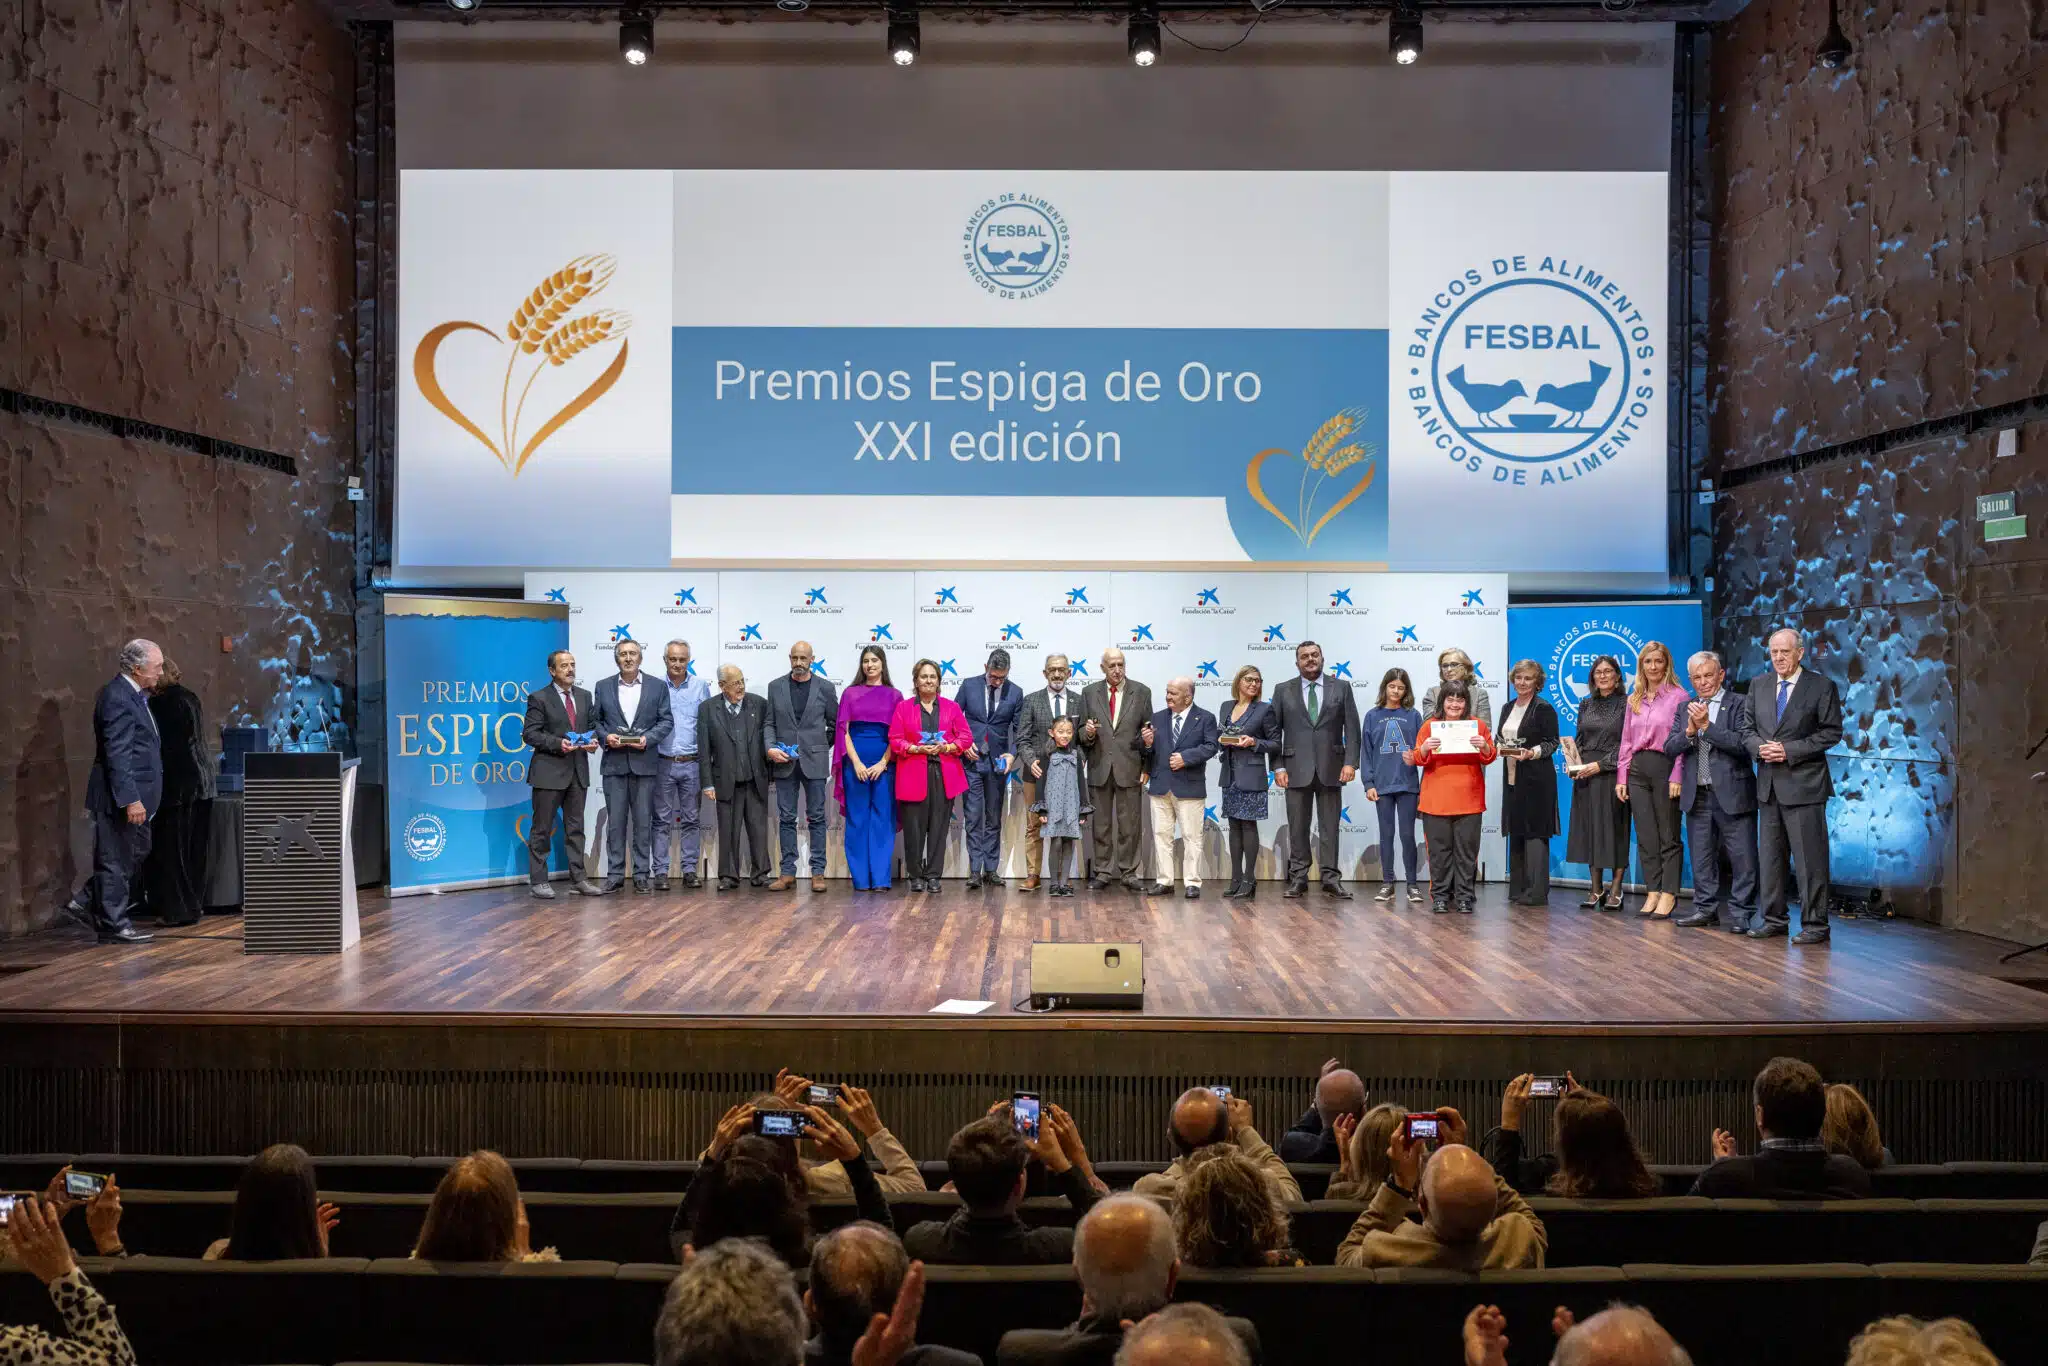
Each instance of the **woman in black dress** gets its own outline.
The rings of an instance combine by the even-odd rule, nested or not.
[[[1548,905],[1550,842],[1558,832],[1556,772],[1551,757],[1559,747],[1559,722],[1554,708],[1540,695],[1547,677],[1544,668],[1531,658],[1514,664],[1510,676],[1512,695],[1502,707],[1495,734],[1504,761],[1503,831],[1508,840],[1509,902],[1539,908]]]
[[[1616,794],[1616,770],[1627,703],[1620,664],[1614,656],[1604,655],[1595,660],[1589,674],[1589,692],[1579,705],[1575,738],[1580,764],[1566,771],[1574,780],[1566,862],[1588,864],[1591,878],[1589,893],[1581,907],[1622,910],[1624,878],[1629,861],[1630,809]]]
[[[200,698],[181,684],[177,664],[166,658],[161,681],[147,702],[158,731],[164,771],[163,796],[153,821],[152,848],[143,871],[149,906],[165,927],[197,924],[205,911],[208,847],[214,791],[213,772],[204,738]]]

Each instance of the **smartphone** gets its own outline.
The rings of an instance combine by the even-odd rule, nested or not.
[[[1226,1085],[1213,1085],[1208,1088],[1221,1099],[1227,1102],[1232,1098],[1233,1093],[1231,1088]]]
[[[0,1193],[0,1227],[6,1227],[10,1222],[16,1204],[22,1197],[18,1192]]]
[[[1404,1133],[1408,1141],[1419,1140],[1438,1141],[1440,1136],[1440,1119],[1435,1113],[1412,1113],[1405,1116]]]
[[[762,1110],[755,1113],[753,1127],[755,1133],[766,1137],[800,1139],[808,1135],[809,1124],[808,1117],[801,1112],[781,1110]]]
[[[1020,1091],[1013,1093],[1012,1111],[1013,1125],[1016,1132],[1028,1141],[1036,1142],[1040,1135],[1040,1096],[1036,1093]]]
[[[66,1173],[65,1182],[65,1194],[71,1198],[88,1200],[98,1196],[108,1183],[110,1177],[102,1174],[73,1170]]]
[[[807,1103],[815,1107],[820,1107],[838,1103],[842,1097],[842,1090],[839,1085],[811,1083],[807,1089]]]
[[[1529,1095],[1533,1097],[1559,1097],[1566,1093],[1568,1086],[1567,1078],[1560,1076],[1537,1076],[1532,1079]]]

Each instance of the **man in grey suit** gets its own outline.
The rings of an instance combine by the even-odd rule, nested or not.
[[[528,842],[531,895],[544,899],[555,898],[548,867],[555,821],[559,812],[563,825],[572,891],[595,896],[600,890],[587,879],[585,865],[584,811],[588,786],[588,754],[598,748],[595,742],[571,742],[570,735],[591,733],[598,725],[593,695],[575,684],[576,664],[573,653],[563,648],[547,657],[551,684],[528,694],[522,738],[533,751],[526,770],[532,793],[532,816]]]
[[[740,846],[744,832],[749,880],[756,889],[767,885],[769,877],[766,823],[767,797],[770,784],[766,739],[768,705],[762,697],[746,692],[744,675],[737,666],[726,664],[718,667],[719,692],[701,704],[698,725],[700,763],[704,784],[702,796],[716,803],[720,866],[718,891],[736,890],[741,874]]]
[[[1758,860],[1755,775],[1742,733],[1747,710],[1745,699],[1728,691],[1722,659],[1713,651],[1699,651],[1687,663],[1696,698],[1676,718],[1662,748],[1669,756],[1685,758],[1680,808],[1686,813],[1694,876],[1693,910],[1672,922],[1681,928],[1720,924],[1731,932],[1742,933],[1755,927]],[[1724,857],[1729,865],[1729,885],[1724,886],[1720,865]]]
[[[598,682],[594,698],[603,756],[599,766],[605,790],[607,875],[601,889],[605,894],[619,890],[625,882],[629,821],[635,891],[649,892],[653,849],[652,814],[653,793],[661,761],[657,750],[673,726],[666,686],[647,681],[640,669],[643,651],[638,643],[627,639],[613,647],[619,673]]]
[[[1802,913],[1802,931],[1791,942],[1801,945],[1824,945],[1829,941],[1828,904],[1831,893],[1826,807],[1833,788],[1825,752],[1842,738],[1842,719],[1838,690],[1832,680],[1802,668],[1804,640],[1798,631],[1783,627],[1768,638],[1771,671],[1752,680],[1742,733],[1746,749],[1757,762],[1762,927],[1750,929],[1751,938],[1783,936],[1789,932],[1786,868],[1788,853],[1797,875]]]
[[[1014,719],[1006,751],[1014,754],[1025,781],[1023,799],[1026,809],[1024,848],[1026,877],[1018,889],[1026,893],[1038,891],[1043,850],[1043,814],[1029,810],[1037,801],[1038,782],[1042,777],[1044,759],[1051,746],[1049,733],[1054,720],[1065,717],[1080,721],[1080,693],[1067,688],[1071,673],[1071,662],[1065,654],[1048,654],[1043,671],[1047,686],[1026,696]]]
[[[1348,681],[1324,678],[1322,648],[1311,640],[1296,646],[1297,677],[1278,686],[1272,700],[1281,726],[1281,749],[1276,764],[1276,785],[1285,791],[1289,857],[1287,898],[1306,895],[1310,822],[1313,815],[1322,890],[1329,895],[1348,900],[1353,894],[1343,886],[1338,858],[1338,827],[1342,790],[1356,775],[1363,723]]]
[[[772,887],[783,892],[795,886],[797,801],[801,791],[808,826],[810,883],[813,894],[826,891],[826,804],[838,702],[835,685],[812,670],[813,651],[809,642],[798,641],[790,648],[790,673],[772,680],[768,689],[765,740],[777,795],[780,844],[780,876]]]
[[[1091,795],[1091,888],[1100,890],[1110,885],[1113,868],[1126,890],[1143,891],[1138,871],[1142,821],[1142,788],[1148,774],[1141,732],[1155,711],[1148,686],[1127,678],[1124,652],[1112,646],[1101,656],[1103,678],[1082,690],[1080,742],[1088,752],[1087,766]]]

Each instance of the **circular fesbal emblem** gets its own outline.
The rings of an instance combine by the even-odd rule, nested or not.
[[[447,833],[444,823],[435,815],[423,812],[415,815],[404,827],[403,835],[407,853],[417,861],[425,862],[435,859],[446,849]]]
[[[963,258],[974,280],[986,292],[1010,299],[1033,297],[1052,287],[1065,272],[1068,256],[1068,229],[1063,215],[1047,199],[1027,194],[1004,194],[984,201],[969,217],[962,238]]]
[[[1563,633],[1549,659],[1547,692],[1559,713],[1561,727],[1575,727],[1580,705],[1593,689],[1590,676],[1593,663],[1602,656],[1613,656],[1621,669],[1620,686],[1625,693],[1633,686],[1640,651],[1647,642],[1638,630],[1608,619],[1587,619]]]

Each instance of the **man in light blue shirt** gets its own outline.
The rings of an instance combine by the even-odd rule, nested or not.
[[[702,887],[699,869],[701,842],[697,723],[699,706],[710,697],[710,687],[701,677],[690,676],[691,648],[686,640],[670,640],[663,653],[673,726],[659,750],[661,759],[654,792],[654,846],[652,870],[655,891],[668,891],[672,833],[680,831],[679,873],[684,887]]]

